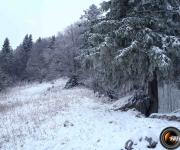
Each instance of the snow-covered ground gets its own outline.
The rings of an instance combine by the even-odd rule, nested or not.
[[[63,89],[64,86],[67,79],[60,79],[53,82],[45,83],[35,83],[27,85],[18,86],[7,90],[7,92],[0,94],[0,149],[5,150],[119,150],[123,149],[127,140],[131,139],[134,143],[133,148],[136,150],[146,150],[148,144],[145,140],[145,136],[152,137],[158,144],[155,150],[164,150],[159,141],[159,136],[164,127],[173,126],[180,128],[180,123],[171,121],[143,118],[137,118],[136,113],[132,111],[124,112],[116,112],[111,110],[112,104],[103,103],[107,98],[97,98],[92,91],[82,87],[78,87],[71,89]]]

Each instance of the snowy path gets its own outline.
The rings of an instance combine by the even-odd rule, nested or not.
[[[125,142],[130,139],[134,140],[135,145],[132,147],[136,150],[143,150],[148,149],[147,147],[148,143],[143,139],[147,136],[152,137],[154,141],[158,141],[157,150],[163,150],[163,149],[159,142],[159,134],[165,127],[172,126],[180,128],[180,124],[176,122],[170,122],[163,120],[139,118],[135,118],[135,113],[131,111],[127,112],[118,112],[110,111],[111,104],[102,104],[103,98],[97,98],[90,90],[80,87],[67,90],[63,89],[66,79],[59,79],[53,84],[51,83],[35,84],[17,87],[10,89],[8,93],[0,94],[0,105],[7,108],[0,110],[0,149],[7,150],[119,150],[124,149]],[[141,142],[138,140],[142,138]]]

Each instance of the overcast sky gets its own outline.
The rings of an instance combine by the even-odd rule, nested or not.
[[[93,3],[97,5],[104,0],[0,0],[0,20],[1,18],[0,25],[0,48],[1,48],[4,40],[7,36],[10,40],[11,46],[14,48],[21,43],[26,33],[34,35],[33,36],[34,41],[39,37],[46,37],[57,34],[59,31],[63,31],[67,26],[74,22],[78,20],[83,12],[83,10],[87,9]]]

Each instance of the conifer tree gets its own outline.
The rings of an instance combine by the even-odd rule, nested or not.
[[[157,83],[159,78],[168,79],[170,74],[169,75],[170,70],[173,66],[172,63],[178,61],[172,61],[177,57],[179,57],[180,39],[178,38],[180,31],[178,27],[180,24],[175,16],[179,16],[177,9],[179,5],[178,2],[171,4],[171,10],[167,10],[170,2],[164,1],[147,1],[139,0],[135,1],[121,0],[110,0],[110,1],[102,3],[102,7],[106,12],[106,19],[103,20],[94,24],[88,35],[88,41],[89,45],[82,54],[84,58],[84,62],[91,62],[91,68],[93,68],[97,74],[97,82],[103,87],[111,86],[111,88],[116,88],[127,81],[132,83],[132,88],[139,89],[143,89],[149,96],[151,100],[151,106],[148,114],[158,112],[158,85]]]
[[[13,70],[13,56],[12,51],[9,40],[10,39],[6,38],[3,45],[2,50],[0,53],[0,90],[12,84]]]
[[[11,50],[10,43],[8,38],[6,38],[3,45],[2,49],[2,53],[6,55],[6,54],[10,53]]]
[[[52,36],[50,40],[49,48],[52,49],[56,48],[55,47],[55,43],[56,39],[55,36]]]
[[[22,78],[25,79],[27,78],[27,73],[26,69],[27,65],[31,52],[33,46],[32,35],[28,35],[28,34],[24,37],[23,42],[20,46],[19,46],[17,51],[16,54],[16,61],[15,65],[16,63],[15,69],[16,67],[16,75],[22,79]]]
[[[11,74],[13,69],[13,56],[12,51],[9,40],[10,39],[6,38],[3,45],[1,53],[1,61],[0,59],[1,66],[4,72],[8,74]]]

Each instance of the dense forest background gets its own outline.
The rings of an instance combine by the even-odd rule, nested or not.
[[[134,91],[143,92],[150,97],[152,106],[148,113],[158,112],[171,112],[180,108],[180,28],[180,0],[112,0],[102,3],[100,8],[92,4],[83,14],[81,18],[75,23],[71,25],[63,32],[51,37],[45,38],[40,37],[37,41],[33,42],[33,38],[31,34],[27,34],[22,42],[17,48],[13,50],[10,45],[10,40],[6,38],[0,52],[0,85],[1,91],[7,87],[15,85],[18,81],[27,81],[29,82],[36,81],[40,82],[52,80],[64,76],[71,77],[76,76],[79,82],[99,93],[108,96],[113,99],[117,99]]]

